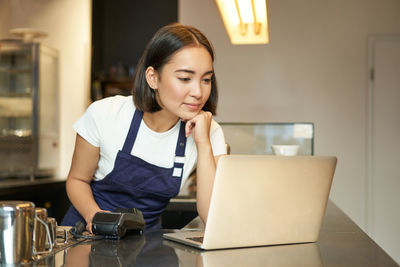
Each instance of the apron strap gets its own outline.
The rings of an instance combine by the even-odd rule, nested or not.
[[[143,112],[136,109],[130,125],[130,128],[126,138],[124,144],[122,151],[123,151],[130,154],[132,150],[135,140],[137,136],[138,130],[140,126],[143,115]]]
[[[185,155],[186,139],[187,141],[185,134],[185,122],[181,121],[181,122],[178,139],[176,147],[175,155],[173,172],[173,176],[181,178],[182,176],[184,163],[185,161]]]
[[[185,133],[185,122],[181,121],[178,139],[175,152],[175,156],[173,170],[173,176],[181,178],[182,176],[185,159],[186,138]],[[130,128],[124,143],[122,150],[127,153],[131,153],[133,146],[137,136],[138,130],[140,126],[143,116],[143,112],[136,109],[133,117],[131,123]]]

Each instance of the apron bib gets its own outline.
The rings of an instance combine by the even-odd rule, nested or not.
[[[185,129],[185,123],[181,122],[175,153],[175,159],[173,168],[165,168],[153,165],[135,156],[131,155],[131,153],[138,131],[144,113],[136,109],[123,148],[118,152],[113,169],[104,179],[91,182],[91,187],[95,201],[101,209],[113,211],[116,207],[123,208],[138,208],[143,214],[146,224],[146,229],[161,228],[161,222],[160,215],[165,209],[170,199],[179,193],[182,177],[185,156],[184,156],[186,144]],[[72,205],[63,219],[62,225],[75,225],[77,221],[85,221]]]

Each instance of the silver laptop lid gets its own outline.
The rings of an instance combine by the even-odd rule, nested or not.
[[[313,242],[317,240],[325,210],[336,165],[337,157],[319,156],[300,156],[288,157],[264,155],[228,155],[220,158],[217,169],[210,205],[203,245],[204,249],[238,247],[309,242]]]

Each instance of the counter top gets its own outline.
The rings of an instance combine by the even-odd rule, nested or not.
[[[106,240],[87,242],[86,241],[34,263],[32,266],[143,266],[364,266],[400,266],[392,259],[371,239],[337,207],[329,201],[318,242],[312,243],[232,249],[208,251],[203,251],[163,239],[161,234],[174,230],[161,230],[147,231],[142,235],[130,235],[118,241]],[[196,220],[187,227],[201,227],[201,223],[197,225]]]
[[[54,184],[65,183],[66,179],[62,178],[49,177],[47,178],[37,178],[33,179],[27,178],[1,178],[0,181],[0,189],[6,189],[22,187],[28,187],[46,184]]]

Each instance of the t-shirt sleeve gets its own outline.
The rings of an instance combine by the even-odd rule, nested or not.
[[[223,155],[223,154],[227,154],[225,138],[224,137],[223,131],[220,125],[214,121],[213,120],[211,127],[211,134],[210,139],[213,151],[214,156]]]
[[[97,104],[98,103],[94,102],[88,108],[82,116],[81,118],[80,118],[74,123],[73,128],[76,132],[78,134],[88,142],[92,145],[98,147],[100,146],[100,136],[99,123],[97,122],[95,114],[96,114]]]

